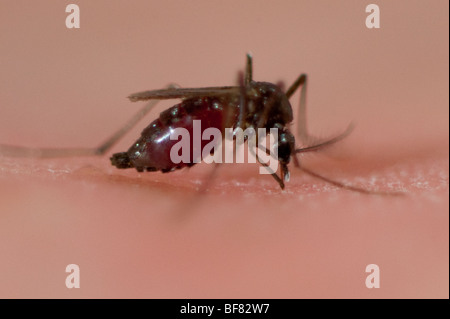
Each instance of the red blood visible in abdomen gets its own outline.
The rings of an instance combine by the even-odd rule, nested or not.
[[[174,106],[161,113],[159,118],[154,121],[147,127],[143,131],[141,136],[131,148],[127,152],[131,162],[138,170],[146,169],[151,171],[160,170],[164,172],[187,166],[192,166],[194,163],[193,153],[194,155],[193,144],[194,135],[193,132],[193,120],[201,120],[201,135],[205,129],[211,127],[218,128],[222,133],[224,128],[223,113],[223,106],[218,99],[210,97],[191,99],[186,100],[181,103]],[[171,148],[180,141],[181,137],[176,140],[170,140],[170,133],[177,128],[184,128],[189,132],[190,138],[190,163],[173,163],[170,157]],[[211,140],[201,140],[201,149]]]

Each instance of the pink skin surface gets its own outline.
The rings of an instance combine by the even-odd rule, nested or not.
[[[104,157],[57,159],[29,159],[0,156],[0,298],[45,297],[75,298],[86,297],[209,298],[449,298],[449,281],[448,100],[448,1],[377,1],[381,11],[381,29],[367,29],[365,6],[361,1],[290,1],[267,4],[257,1],[216,2],[206,1],[171,2],[149,1],[117,2],[80,0],[81,28],[77,30],[65,28],[65,4],[53,1],[3,1],[0,12],[1,43],[0,52],[0,144],[54,147],[96,146],[130,117],[142,104],[128,102],[124,97],[141,90],[162,88],[173,81],[184,87],[235,85],[237,72],[245,66],[245,52],[254,53],[254,80],[276,82],[283,79],[288,86],[300,73],[308,73],[308,130],[321,138],[341,132],[351,120],[358,126],[347,139],[326,151],[301,156],[301,164],[327,177],[366,189],[405,192],[403,196],[364,195],[331,186],[291,166],[291,179],[283,192],[270,176],[258,174],[257,164],[223,164],[207,193],[197,193],[212,167],[205,163],[169,174],[117,170],[109,164],[108,155],[128,149],[146,125],[178,100],[163,102]],[[74,263],[81,267],[81,289],[67,289],[65,267]],[[380,268],[380,289],[366,289],[366,265],[377,264]],[[294,109],[298,104],[298,93],[291,99]]]

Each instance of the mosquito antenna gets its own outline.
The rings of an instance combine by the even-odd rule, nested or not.
[[[255,156],[255,157],[261,166],[262,166],[266,169],[279,185],[283,190],[285,187],[285,185],[283,179],[278,176],[270,167],[270,166],[262,161],[261,160],[256,152],[256,146],[252,144],[253,145],[248,145],[248,147],[252,155]]]
[[[316,151],[325,147],[331,146],[332,145],[342,140],[351,134],[355,127],[354,123],[351,123],[344,132],[337,136],[333,138],[320,143],[312,146],[301,148],[295,150],[295,153],[303,153],[307,152]]]

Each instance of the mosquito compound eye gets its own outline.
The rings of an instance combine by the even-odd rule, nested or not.
[[[278,144],[278,157],[280,161],[285,163],[289,163],[291,155],[294,150],[295,146],[295,140],[293,136],[290,132],[286,131],[279,133]]]

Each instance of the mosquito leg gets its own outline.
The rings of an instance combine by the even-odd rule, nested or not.
[[[261,161],[255,150],[255,145],[248,145],[249,149],[252,154],[263,167],[267,170],[276,181],[279,185],[281,189],[284,189],[285,187],[283,179],[278,176],[267,164]]]
[[[122,127],[98,147],[90,148],[36,148],[6,145],[0,145],[0,154],[6,156],[21,157],[44,158],[73,157],[103,155],[108,150],[122,137],[141,119],[154,107],[157,101],[153,100],[147,104],[137,113]]]
[[[158,100],[152,100],[148,103],[131,118],[130,118],[126,124],[117,131],[110,137],[98,147],[95,150],[95,155],[103,155],[107,151],[114,145],[126,134],[144,117],[151,111],[158,102]],[[174,89],[179,88],[179,84],[169,84],[166,89]]]
[[[105,141],[97,147],[91,148],[35,148],[18,146],[8,145],[0,145],[0,155],[16,157],[48,158],[67,157],[93,156],[98,155],[102,155],[107,151],[115,144],[139,122],[158,102],[157,100],[153,100],[148,103],[131,118],[118,130]],[[174,85],[168,85],[169,89],[174,87]]]
[[[91,156],[96,155],[96,148],[35,148],[18,146],[8,145],[0,145],[0,155],[11,157],[17,157],[40,158],[45,158],[68,157],[87,156]]]
[[[247,56],[245,75],[245,80],[244,84],[247,85],[249,85],[253,80],[253,76],[252,57],[250,53],[247,53],[246,58]]]
[[[345,184],[331,179],[323,176],[308,169],[300,165],[300,163],[296,155],[293,156],[294,160],[294,166],[300,169],[307,174],[316,178],[324,181],[330,184],[338,187],[344,189],[370,195],[392,195],[396,196],[400,195],[404,195],[404,193],[400,192],[385,192],[373,191]]]
[[[247,94],[246,96],[247,87],[252,81],[252,56],[249,54],[247,54],[246,68],[244,78],[242,78],[242,74],[240,73],[238,78],[240,91],[240,105],[238,117],[236,125],[236,129],[239,128],[243,128],[246,120],[248,106],[247,103]]]
[[[107,151],[123,137],[127,133],[156,105],[159,101],[153,100],[145,105],[142,109],[131,118],[127,123],[104,142],[100,146],[96,148],[96,155],[103,155]]]
[[[354,187],[346,185],[340,182],[335,181],[318,174],[300,165],[300,161],[296,155],[293,156],[294,162],[294,166],[298,168],[309,175],[322,180],[337,187],[351,190],[367,194],[370,194],[371,192],[367,190]]]
[[[302,142],[307,142],[310,137],[307,130],[306,119],[306,100],[307,78],[307,74],[301,74],[296,80],[289,88],[286,93],[286,96],[289,98],[294,94],[297,89],[301,86],[300,96],[300,100],[298,112],[297,129],[297,133],[299,137]]]

